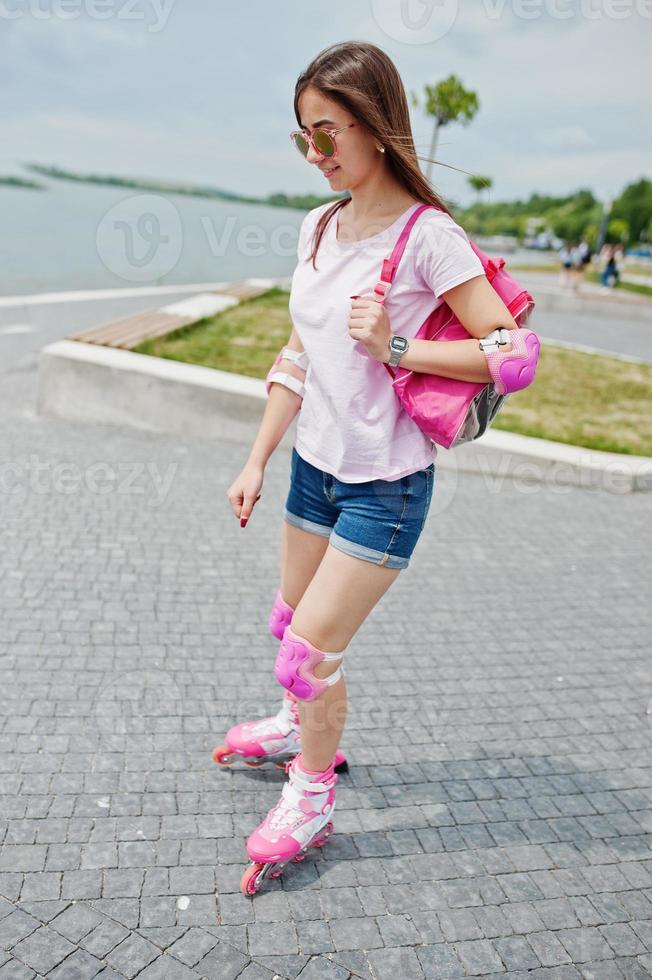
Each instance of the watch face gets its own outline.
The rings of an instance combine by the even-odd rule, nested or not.
[[[408,342],[405,338],[397,336],[393,336],[390,341],[390,345],[391,349],[397,352],[402,352],[406,350],[408,346]]]

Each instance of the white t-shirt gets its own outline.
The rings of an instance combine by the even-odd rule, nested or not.
[[[393,480],[426,467],[436,458],[437,445],[420,429],[403,408],[384,364],[369,356],[363,343],[351,339],[348,328],[353,294],[370,295],[380,276],[383,259],[388,258],[409,215],[420,206],[415,203],[387,229],[358,242],[339,242],[336,236],[336,215],[327,224],[316,258],[317,272],[309,259],[312,233],[319,217],[333,202],[309,210],[301,225],[297,252],[298,262],[292,278],[289,311],[295,328],[308,357],[304,396],[298,418],[294,446],[301,457],[344,482],[355,483],[378,479]],[[447,213],[431,208],[419,215],[413,227],[385,304],[393,333],[413,338],[430,312],[442,303],[441,293],[484,272],[482,264],[470,245],[465,231]]]

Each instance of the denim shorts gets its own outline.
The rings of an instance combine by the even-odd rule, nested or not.
[[[376,479],[364,482],[345,483],[303,459],[293,446],[291,462],[291,482],[285,505],[284,519],[296,527],[328,538],[331,545],[349,555],[391,568],[406,568],[425,523],[431,501],[435,477],[435,464],[394,480]]]

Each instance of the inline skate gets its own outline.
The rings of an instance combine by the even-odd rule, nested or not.
[[[249,837],[246,845],[248,855],[252,862],[243,874],[240,885],[241,891],[245,896],[252,896],[259,891],[266,878],[275,878],[281,875],[289,863],[303,861],[310,846],[321,847],[327,842],[333,830],[332,816],[335,809],[335,788],[338,778],[335,768],[335,757],[327,769],[323,771],[312,771],[303,768],[301,752],[285,765],[290,778],[284,785],[280,799]]]

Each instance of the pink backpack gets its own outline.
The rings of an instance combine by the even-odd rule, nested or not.
[[[432,440],[445,448],[450,448],[476,439],[486,431],[511,392],[499,394],[493,382],[472,382],[399,368],[393,369],[385,363],[395,391],[409,415]],[[532,295],[504,270],[505,260],[501,258],[490,258],[471,241],[472,248],[481,261],[488,280],[501,298],[519,327],[526,324],[535,304]],[[414,339],[443,340],[468,339],[470,335],[448,305],[444,301],[426,318]],[[435,205],[424,204],[410,215],[389,258],[383,261],[380,279],[373,289],[382,304],[393,280],[414,222],[423,211]],[[524,387],[534,379],[534,369],[530,364],[529,370],[512,389]],[[539,340],[529,329],[535,354],[534,361],[538,355]]]

